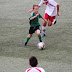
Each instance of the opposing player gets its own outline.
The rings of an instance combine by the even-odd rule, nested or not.
[[[29,65],[31,65],[31,68],[29,68],[24,72],[45,72],[45,70],[43,68],[39,67],[37,67],[38,63],[38,61],[36,57],[35,56],[31,56],[29,59]]]
[[[39,7],[40,7],[44,4],[46,4],[45,14],[44,18],[47,22],[48,20],[48,26],[52,26],[51,25],[56,23],[56,19],[57,15],[60,16],[59,13],[59,4],[54,0],[41,0],[41,3],[40,1]],[[41,37],[46,36],[45,32],[46,30],[46,24],[47,24],[44,20],[42,27],[42,33]],[[32,9],[28,11],[29,12],[33,11],[32,10]]]
[[[26,46],[29,40],[32,36],[32,34],[36,31],[40,42],[42,42],[41,36],[40,33],[40,27],[39,18],[43,18],[41,19],[45,20],[38,12],[39,8],[38,5],[33,5],[33,11],[30,16],[29,18],[30,22],[29,21],[30,25],[29,34],[26,39],[26,43],[25,41],[24,46]]]

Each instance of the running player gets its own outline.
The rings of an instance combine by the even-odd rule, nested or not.
[[[40,34],[40,30],[41,28],[40,27],[39,18],[43,18],[41,19],[45,20],[38,12],[39,7],[37,6],[39,5],[33,5],[33,11],[30,16],[29,18],[30,22],[29,21],[30,25],[29,34],[26,39],[26,43],[25,41],[24,46],[26,46],[29,40],[32,36],[32,34],[36,31],[40,42],[42,42],[41,35]]]

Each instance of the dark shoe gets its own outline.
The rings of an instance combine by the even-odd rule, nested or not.
[[[47,36],[45,34],[45,33],[42,33],[41,37]]]
[[[27,42],[25,42],[24,45],[25,47],[27,44]]]

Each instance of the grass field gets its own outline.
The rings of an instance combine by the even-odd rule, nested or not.
[[[31,14],[26,12],[30,9],[31,9],[33,4],[39,4],[40,0],[8,0],[0,0],[0,72],[23,72],[29,67],[31,67],[28,64],[28,58],[33,55],[37,57],[39,62],[38,66],[43,67],[46,71],[47,72],[72,72],[72,13],[72,8],[71,3],[72,5],[72,0],[55,0],[59,3],[60,7],[60,17],[58,17],[57,24],[50,27],[47,26],[47,28],[46,35],[48,36],[41,38],[44,40],[46,48],[44,49],[46,50],[40,50],[37,48],[38,38],[36,34],[34,34],[32,38],[30,40],[27,46],[25,48],[23,45],[25,41],[28,34],[29,24],[29,15]],[[44,15],[45,5],[43,5],[39,10],[39,11],[43,17]],[[42,26],[43,21],[44,20],[40,19],[40,23]]]

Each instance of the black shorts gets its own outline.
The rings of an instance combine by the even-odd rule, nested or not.
[[[39,29],[41,32],[41,26],[40,25],[35,27],[30,27],[29,31],[29,35],[30,34],[36,33],[34,32]]]

